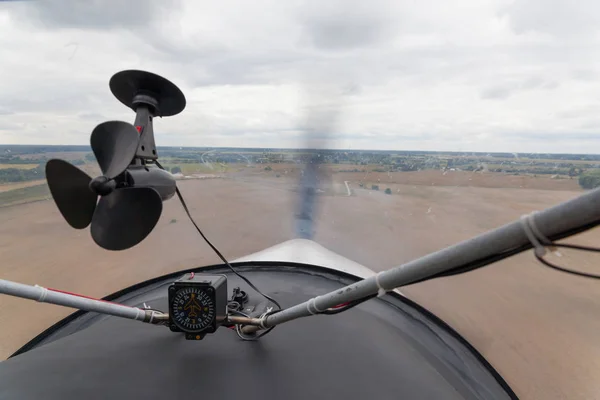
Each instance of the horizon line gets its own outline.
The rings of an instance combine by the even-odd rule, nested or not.
[[[528,152],[506,151],[477,151],[455,150],[436,150],[406,149],[368,149],[346,148],[314,148],[292,147],[262,147],[245,146],[241,147],[219,146],[201,146],[161,145],[156,148],[195,148],[218,149],[251,149],[258,150],[262,149],[267,150],[315,150],[359,152],[411,152],[434,153],[454,153],[497,154],[501,153],[514,154],[530,154],[559,155],[563,154],[574,155],[600,155],[600,153],[587,153],[565,152]],[[36,146],[61,147],[87,147],[91,149],[90,144],[4,144],[0,143],[0,147],[19,146],[35,147]]]

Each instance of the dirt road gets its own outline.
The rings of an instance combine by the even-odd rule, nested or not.
[[[430,309],[453,326],[487,357],[523,399],[600,399],[600,342],[597,337],[600,330],[600,284],[548,270],[535,262],[532,254],[524,254],[489,267],[457,277],[440,279],[404,288],[403,292]],[[321,197],[316,242],[375,270],[387,269],[508,222],[532,210],[541,209],[576,196],[578,191],[495,188],[422,186],[394,183],[392,195],[361,189],[348,177],[340,177],[341,195]],[[51,200],[0,209],[0,277],[13,280],[102,296],[139,281],[176,270],[219,262],[194,231],[177,201],[167,202],[159,225],[146,241],[126,252],[105,252],[92,243],[88,231],[76,231],[66,225]],[[293,238],[293,215],[296,194],[287,180],[266,178],[244,181],[240,179],[185,180],[180,187],[198,223],[227,257],[235,258]],[[5,357],[57,319],[69,313],[67,309],[0,296],[0,357]],[[593,269],[600,256],[566,252],[561,263]],[[600,229],[572,240],[597,246],[600,241]],[[344,180],[349,180],[353,196],[347,196]]]

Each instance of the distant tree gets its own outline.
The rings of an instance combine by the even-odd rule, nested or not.
[[[579,175],[583,172],[582,171],[580,168],[572,167],[569,170],[568,174],[570,177],[574,177]]]
[[[582,188],[587,189],[593,189],[600,186],[600,172],[597,172],[593,171],[591,172],[587,172],[583,174],[579,177],[579,183]]]
[[[392,194],[392,190],[390,188],[386,188],[385,190],[385,194],[391,195]]]
[[[45,177],[45,171],[44,164],[40,164],[36,167],[31,169],[26,169],[10,168],[0,169],[0,183],[13,182],[20,182],[33,180],[44,179]]]
[[[272,171],[272,167],[270,166],[268,166],[263,169],[266,171]]]
[[[373,190],[379,191],[377,190],[379,190],[379,186],[377,185],[372,185],[371,188]]]
[[[178,166],[173,166],[171,169],[171,173],[175,174],[180,173],[182,172],[181,168]]]

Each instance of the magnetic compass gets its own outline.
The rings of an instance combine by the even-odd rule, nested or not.
[[[215,332],[218,326],[223,320],[226,314],[227,293],[226,276],[219,276],[196,274],[187,274],[181,279],[173,283],[169,288],[169,325],[171,330],[177,332],[185,332],[187,339],[199,340],[203,338],[204,334]]]

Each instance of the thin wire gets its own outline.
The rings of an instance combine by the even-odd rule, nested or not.
[[[500,253],[484,259],[473,266],[467,266],[459,267],[450,271],[427,278],[421,279],[409,284],[421,283],[420,282],[436,278],[455,275],[471,271],[477,269],[494,262],[505,258],[511,255],[518,253],[521,249],[504,253]],[[565,268],[552,263],[548,261],[534,251],[534,255],[540,262],[546,266],[561,272],[592,279],[600,279],[600,274],[595,274],[583,272]],[[319,314],[333,315],[340,313],[354,307],[363,302],[377,296],[371,295],[354,301],[345,306],[338,309],[329,309]],[[585,251],[600,252],[600,248],[570,244],[559,244],[549,241],[549,244],[543,245],[545,247],[557,247],[568,248]]]
[[[176,193],[187,215],[194,226],[203,239],[229,269],[236,275],[248,284],[255,291],[266,299],[270,301],[277,306],[279,310],[281,310],[281,306],[276,300],[260,291],[256,286],[245,277],[235,270],[231,265],[221,253],[211,242],[204,234],[194,220],[188,208],[186,203],[181,194],[178,187],[176,185]],[[161,164],[155,159],[155,163],[159,168],[164,169]]]
[[[524,249],[521,247],[510,251],[496,254],[477,261],[471,265],[467,265],[430,277],[417,280],[408,284],[416,284],[431,279],[455,275],[471,271],[518,253]],[[555,270],[574,275],[594,279],[600,279],[600,274],[594,274],[568,269],[549,262],[542,257],[536,252],[534,252],[535,257],[543,264]],[[371,295],[354,301],[343,307],[330,309],[324,311],[319,314],[334,315],[348,310],[366,301],[376,297],[376,295]],[[591,247],[571,244],[558,244],[548,240],[548,244],[542,245],[545,247],[559,247],[568,248],[585,251],[600,252],[600,248]]]
[[[346,305],[342,307],[336,308],[331,308],[321,312],[318,314],[329,315],[335,315],[353,308],[362,303],[373,298],[377,297],[377,294],[373,294],[360,299],[355,300],[350,302]]]
[[[489,256],[455,269],[423,279],[416,280],[407,284],[413,284],[440,277],[455,275],[471,271],[518,253],[530,246],[524,246],[505,252]],[[194,226],[206,242],[228,267],[234,273],[243,280],[258,293],[268,300],[272,302],[281,310],[281,307],[277,301],[262,292],[257,288],[246,278],[236,271],[216,248],[206,237],[194,221],[178,188],[176,186],[176,192],[181,202],[183,207]],[[595,279],[600,279],[600,275],[593,274],[571,270],[556,265],[542,258],[539,254],[535,253],[536,258],[545,265],[559,271],[579,276]],[[348,310],[376,296],[377,295],[371,295],[351,302],[343,307],[325,310],[319,314],[332,315],[337,314]],[[546,246],[551,247],[561,247],[596,252],[600,252],[600,248],[567,244],[556,244],[550,241]],[[255,340],[271,331],[274,327],[269,328],[261,335],[250,338],[244,336],[236,324],[236,331],[242,340]],[[156,165],[160,168],[164,169],[160,163],[155,160]]]
[[[241,340],[248,341],[254,341],[264,336],[270,332],[274,327],[269,328],[261,333],[254,336],[248,336],[244,335],[241,329],[243,325],[237,324],[236,323],[235,328],[236,333]],[[232,311],[232,314],[236,314],[249,318],[251,317],[247,314],[243,312],[239,311]],[[271,313],[267,315],[271,315],[274,313]]]
[[[227,309],[230,311],[239,311],[242,307],[240,303],[236,301],[229,301],[227,305]]]
[[[559,271],[578,276],[594,279],[600,279],[600,274],[594,274],[573,270],[562,267],[552,263],[546,260],[542,257],[536,253],[534,253],[538,261],[551,268]],[[569,244],[557,244],[553,243],[547,247],[559,247],[575,249],[585,251],[600,252],[599,248]]]

